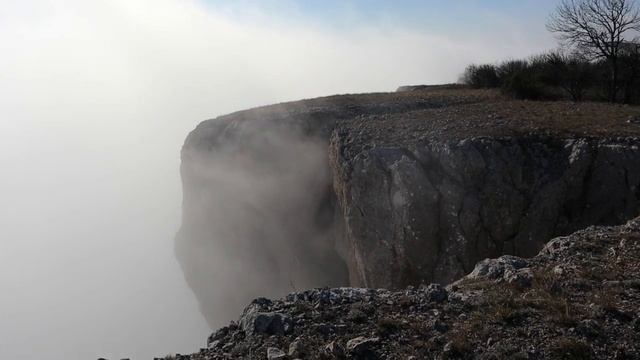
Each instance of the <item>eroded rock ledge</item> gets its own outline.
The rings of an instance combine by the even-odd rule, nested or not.
[[[209,323],[215,328],[241,309],[243,303],[260,296],[279,297],[292,291],[320,286],[349,286],[396,289],[432,282],[448,283],[472,271],[476,261],[505,254],[523,257],[533,256],[554,236],[565,235],[589,225],[618,225],[640,213],[640,127],[634,121],[640,114],[637,108],[608,105],[510,101],[488,91],[434,89],[401,93],[336,96],[271,106],[240,112],[204,122],[188,136],[182,151],[182,171],[184,195],[183,224],[175,242],[178,259]]]
[[[208,346],[197,354],[177,356],[176,359],[489,359],[637,359],[640,354],[640,217],[622,226],[610,227],[593,227],[550,241],[536,257],[525,259],[508,255],[478,263],[472,273],[445,288],[437,284],[408,288],[398,291],[353,288],[317,289],[293,293],[279,300],[257,299],[248,306],[238,321],[216,331],[208,338]]]

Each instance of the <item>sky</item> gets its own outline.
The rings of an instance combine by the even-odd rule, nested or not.
[[[169,0],[0,0],[0,199],[0,358],[37,359],[148,358],[198,350],[210,332],[198,311],[197,302],[186,285],[173,255],[173,237],[180,224],[181,188],[179,176],[179,151],[185,137],[200,121],[240,109],[277,102],[340,93],[391,91],[401,85],[455,82],[467,64],[524,56],[554,47],[556,41],[545,31],[544,22],[556,1],[471,1],[417,1]]]

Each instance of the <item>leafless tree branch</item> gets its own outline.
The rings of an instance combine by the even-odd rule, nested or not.
[[[605,58],[611,65],[611,79],[610,100],[615,101],[618,88],[618,61],[623,44],[630,41],[626,38],[630,33],[640,31],[640,13],[635,0],[562,0],[547,22],[547,29],[556,34],[561,41],[567,45],[577,48],[582,52],[590,55],[592,59]]]

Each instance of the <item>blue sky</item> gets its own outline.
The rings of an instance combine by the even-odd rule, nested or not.
[[[497,21],[508,21],[521,24],[528,27],[534,32],[545,32],[544,25],[547,15],[557,6],[558,0],[458,0],[454,1],[432,0],[399,0],[393,1],[381,0],[263,0],[200,0],[212,7],[230,12],[241,18],[248,8],[261,11],[265,15],[274,19],[304,21],[316,25],[340,28],[357,26],[396,27],[435,32],[461,33],[490,28]]]

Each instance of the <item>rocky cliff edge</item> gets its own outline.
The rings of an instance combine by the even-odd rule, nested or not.
[[[182,171],[184,198],[182,227],[176,239],[176,255],[210,325],[216,327],[233,318],[246,302],[261,296],[276,297],[306,288],[347,286],[396,289],[436,282],[447,284],[471,272],[478,261],[503,255],[532,257],[551,239],[593,225],[617,225],[640,214],[640,109],[615,105],[531,102],[504,99],[495,92],[460,89],[429,89],[398,93],[336,96],[275,105],[244,111],[203,122],[188,136],[182,151]]]

